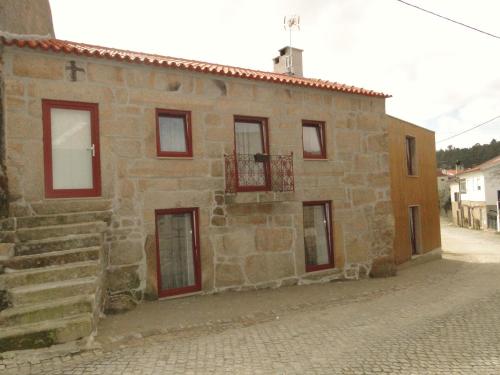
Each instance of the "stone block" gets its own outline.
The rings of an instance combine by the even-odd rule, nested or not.
[[[132,241],[128,240],[126,241],[119,241],[111,243],[110,247],[109,260],[110,265],[122,265],[133,264],[139,262],[143,257],[143,250],[142,241]]]
[[[106,273],[106,285],[109,290],[113,292],[118,291],[128,291],[133,289],[137,289],[140,285],[140,281],[138,273],[138,265],[132,265],[134,266],[117,267],[113,267],[108,269]]]
[[[125,158],[132,158],[136,159],[142,157],[143,154],[141,141],[137,140],[123,139],[114,139],[112,143],[112,147],[114,154],[120,157]]]
[[[216,160],[214,160],[210,162],[210,172],[212,177],[221,177],[224,175],[223,170],[223,165],[222,161]]]
[[[378,258],[373,261],[370,273],[370,277],[374,278],[389,277],[396,276],[397,270],[394,260],[391,256],[384,257]]]
[[[11,138],[33,139],[42,140],[42,127],[41,120],[36,120],[27,115],[23,113],[18,113],[8,112],[6,118],[6,137]]]
[[[147,272],[146,273],[146,287],[144,291],[144,297],[149,300],[154,300],[158,298],[158,292],[157,269],[157,258],[156,239],[155,235],[147,235],[145,247],[146,265]]]
[[[365,188],[356,188],[352,190],[352,198],[353,204],[354,206],[358,206],[373,203],[376,201],[376,195],[374,190],[373,189]]]
[[[366,178],[369,185],[375,188],[385,187],[389,187],[390,183],[390,176],[388,172],[381,172],[379,173],[371,173],[366,175]]]
[[[10,96],[6,96],[5,101],[5,110],[8,111],[18,111],[25,110],[26,108],[26,101],[22,98]]]
[[[270,272],[273,277],[271,278],[276,279],[287,278],[295,275],[294,257],[292,253],[277,253],[275,254],[267,254],[268,260],[268,264],[270,268]]]
[[[222,249],[216,249],[216,255],[233,256],[243,256],[255,252],[256,247],[254,233],[250,230],[244,230],[234,231],[223,236],[222,239]]]
[[[216,280],[215,287],[222,287],[240,285],[244,284],[244,277],[240,265],[236,264],[216,264],[215,279]]]
[[[375,155],[363,154],[356,154],[355,158],[354,159],[354,168],[356,172],[373,172],[377,170],[378,170],[378,165],[377,158],[373,156]]]
[[[293,229],[285,228],[273,228],[257,227],[255,236],[256,246],[256,250],[260,252],[277,252],[290,251],[292,247],[293,243],[294,234]]]
[[[245,261],[245,274],[250,283],[254,284],[256,283],[268,281],[274,278],[269,274],[269,267],[268,260],[265,254],[260,254],[247,257]]]
[[[231,226],[238,226],[259,225],[267,225],[267,217],[262,215],[249,215],[245,216],[240,216],[230,217],[228,218],[230,227]]]
[[[295,271],[292,253],[276,253],[274,254],[262,254],[252,255],[246,258],[245,263],[245,274],[250,283],[254,284],[294,276]]]
[[[341,151],[359,152],[361,149],[361,133],[358,131],[352,130],[336,129],[334,138],[336,150]]]
[[[47,79],[56,80],[60,80],[64,78],[64,61],[62,60],[50,58],[45,56],[39,56],[32,53],[28,55],[23,54],[21,55],[15,55],[13,61],[13,71],[14,75],[25,77]]]
[[[223,216],[212,216],[211,221],[211,225],[220,227],[226,225],[226,218]]]
[[[376,115],[372,115],[368,113],[364,113],[360,115],[359,115],[357,119],[357,127],[359,130],[370,131],[375,131],[379,129],[380,127],[380,118],[378,114]]]
[[[24,94],[24,84],[22,81],[14,79],[6,78],[5,77],[4,84],[5,95],[23,96]]]
[[[179,186],[179,179],[140,179],[138,183],[138,187],[140,192],[151,191],[173,191],[178,190]]]
[[[222,124],[221,118],[218,114],[214,113],[207,113],[204,118],[204,121],[205,125],[212,126],[218,126]]]
[[[91,63],[87,63],[87,76],[89,81],[117,84],[122,84],[124,81],[124,77],[123,68],[109,65]]]
[[[126,312],[132,310],[137,306],[138,302],[135,298],[131,293],[122,293],[115,295],[111,295],[107,297],[104,312],[107,314],[118,314]]]
[[[279,227],[292,227],[293,225],[293,216],[291,215],[275,215],[277,216],[273,216],[273,224]]]
[[[382,134],[377,134],[368,136],[367,139],[367,151],[370,152],[386,152],[388,149],[388,138],[387,134],[381,133]]]

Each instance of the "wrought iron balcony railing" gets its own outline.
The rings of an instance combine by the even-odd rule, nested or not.
[[[293,152],[289,155],[238,154],[225,155],[225,173],[226,193],[232,193],[250,191],[263,191],[286,192],[294,191]]]

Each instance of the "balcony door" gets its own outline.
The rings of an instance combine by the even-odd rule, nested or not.
[[[264,118],[246,117],[238,116],[235,119],[235,150],[237,181],[237,186],[239,191],[250,191],[269,190],[270,182],[270,170],[268,140],[267,120]]]
[[[65,101],[42,100],[43,114],[43,132],[45,175],[45,188],[46,198],[92,197],[101,195],[101,182],[100,173],[98,111],[97,104]]]

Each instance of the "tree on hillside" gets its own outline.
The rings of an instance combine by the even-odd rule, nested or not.
[[[469,148],[456,148],[449,144],[446,149],[441,149],[436,152],[437,164],[439,168],[447,169],[451,169],[455,168],[455,165],[459,160],[465,168],[471,168],[495,157],[500,155],[500,142],[497,142],[494,138],[490,143],[481,145],[482,144],[477,143],[473,146]]]

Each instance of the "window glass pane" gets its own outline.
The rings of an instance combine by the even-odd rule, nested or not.
[[[406,149],[407,169],[408,175],[415,175],[416,173],[416,163],[415,146],[416,148],[415,142],[415,138],[411,137],[406,137]]]
[[[159,119],[160,145],[161,151],[180,152],[187,152],[186,136],[185,129],[185,119],[182,117],[176,117],[161,115]]]
[[[79,110],[51,108],[51,130],[53,189],[87,189],[93,187],[92,167],[91,134],[91,116],[89,111],[85,110]]]
[[[261,126],[259,123],[255,123],[235,122],[236,146],[236,152],[239,154],[255,154],[264,152],[263,145]]]
[[[308,153],[316,154],[321,155],[322,150],[321,149],[321,139],[320,128],[316,126],[303,126],[303,139],[304,151]]]
[[[324,265],[330,263],[329,254],[329,227],[330,229],[329,217],[327,213],[329,209],[329,204],[323,205],[310,205],[304,206],[303,214],[304,216],[304,240],[306,256],[306,264],[309,266]]]
[[[160,261],[161,279],[161,286],[162,290],[190,286],[195,284],[194,248],[193,239],[192,213],[183,213],[179,214],[171,214],[163,215],[158,218],[158,236]]]
[[[239,186],[266,186],[265,166],[263,162],[255,161],[254,156],[255,154],[264,153],[263,134],[262,124],[258,123],[235,122],[235,141],[236,147],[238,175],[238,182]]]

